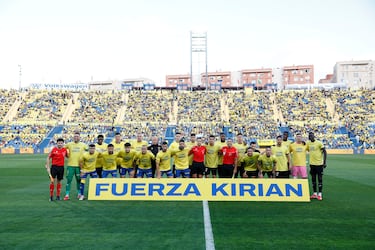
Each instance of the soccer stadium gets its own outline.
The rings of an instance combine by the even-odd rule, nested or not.
[[[375,169],[375,102],[374,3],[364,0],[343,2],[269,1],[104,1],[5,1],[0,2],[0,196],[0,249],[207,249],[374,249],[375,243]]]
[[[362,89],[356,90],[345,89],[259,90],[244,88],[237,90],[195,90],[160,89],[148,90],[143,89],[99,91],[43,90],[29,89],[19,90],[1,90],[2,123],[0,127],[1,151],[3,224],[6,231],[1,232],[5,236],[0,244],[4,249],[34,247],[48,248],[62,246],[76,248],[95,248],[102,246],[146,249],[152,247],[167,249],[203,249],[205,242],[201,202],[187,201],[87,201],[81,204],[74,200],[47,203],[48,191],[48,179],[44,167],[46,155],[55,144],[58,138],[64,138],[65,142],[72,141],[74,132],[79,131],[84,144],[96,143],[97,135],[102,134],[109,144],[119,132],[124,141],[133,140],[140,132],[148,143],[154,135],[161,141],[172,142],[177,131],[189,140],[191,132],[206,138],[212,134],[218,138],[221,132],[228,138],[235,138],[238,133],[243,133],[246,144],[255,141],[260,149],[275,143],[276,136],[288,130],[290,140],[294,140],[295,132],[301,132],[305,141],[309,131],[314,131],[317,138],[323,142],[328,152],[328,167],[325,173],[325,198],[322,204],[271,203],[227,202],[209,202],[215,246],[219,249],[246,249],[250,244],[255,248],[273,248],[276,244],[284,248],[303,248],[302,242],[293,242],[287,231],[298,230],[315,238],[325,237],[330,243],[309,239],[306,244],[307,248],[324,248],[330,246],[341,248],[371,248],[374,219],[369,209],[374,207],[373,180],[371,176],[374,159],[375,97],[375,91]],[[275,242],[270,242],[267,235],[279,232],[281,226],[287,228]],[[132,229],[151,232],[141,244],[135,239],[140,235]],[[267,234],[261,237],[249,236],[250,227],[256,235],[259,229]],[[59,237],[53,235],[57,224],[64,230]],[[98,242],[94,241],[98,232],[103,231],[105,236]],[[183,233],[177,237],[171,233],[172,228]],[[91,241],[81,241],[81,234]],[[307,225],[308,229],[302,229],[301,225]],[[361,237],[351,239],[353,234]],[[183,241],[184,246],[175,247]],[[160,236],[167,240],[160,242]]]

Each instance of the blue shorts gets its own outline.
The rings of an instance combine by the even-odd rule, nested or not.
[[[152,171],[151,167],[150,169],[144,169],[138,168],[137,177],[138,178],[143,178],[143,177],[145,174],[147,178],[152,178]]]
[[[182,177],[186,178],[190,178],[190,170],[188,167],[187,169],[181,170],[176,169],[176,173],[175,177],[177,178],[181,176],[182,174]]]
[[[83,179],[87,178],[87,177],[89,174],[91,178],[98,178],[98,173],[97,175],[96,168],[95,170],[90,172],[86,172],[81,175],[82,180]]]
[[[130,174],[133,170],[134,172],[134,168],[122,168],[121,166],[119,173],[120,171],[120,176],[122,177],[126,176],[127,172],[130,176]]]
[[[173,176],[172,170],[168,170],[164,171],[160,171],[161,176],[165,175],[164,174],[168,176],[166,177],[170,177]]]
[[[117,178],[117,170],[103,170],[102,173],[102,178],[107,178],[110,173],[112,175],[110,176]]]

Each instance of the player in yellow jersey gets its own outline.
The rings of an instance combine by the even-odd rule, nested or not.
[[[217,145],[220,149],[220,151],[223,147],[227,146],[226,138],[225,133],[220,133],[220,141],[218,141],[214,144]],[[222,173],[223,165],[223,155],[221,154],[219,154],[218,159],[218,172],[219,176],[223,176],[223,171]]]
[[[113,141],[112,142],[113,146],[114,144],[114,154],[117,154],[124,149],[124,144],[126,144],[122,141],[121,134],[117,132]],[[117,168],[119,171],[120,172],[121,163],[121,159],[118,159],[116,163],[117,164]],[[121,173],[120,174],[121,176]]]
[[[87,176],[89,176],[92,178],[98,178],[98,176],[96,170],[96,161],[98,157],[101,153],[95,151],[95,144],[90,144],[89,147],[89,151],[82,154],[79,160],[80,171],[81,173],[80,194],[79,200],[84,200],[84,189]]]
[[[100,153],[103,153],[107,151],[107,146],[108,146],[104,141],[104,136],[102,135],[98,135],[97,138],[97,143],[95,145],[96,151]],[[98,174],[99,178],[102,178],[103,164],[103,162],[101,158],[97,160],[96,166],[96,170]]]
[[[171,151],[171,156],[173,156],[176,170],[175,177],[177,178],[181,176],[185,178],[189,178],[190,176],[189,161],[189,157],[188,155],[190,150],[186,148],[184,140],[181,139],[179,142],[179,147],[177,150]]]
[[[315,192],[311,195],[311,199],[315,199],[322,200],[323,178],[323,170],[326,166],[327,153],[325,148],[322,142],[318,140],[315,139],[315,136],[313,132],[310,132],[308,138],[309,136],[309,140],[307,143],[308,149],[309,147],[310,159],[310,173],[312,177],[312,182],[313,192]],[[318,189],[317,191],[316,181],[316,177],[318,177]]]
[[[133,178],[134,176],[135,161],[137,153],[133,150],[131,148],[131,144],[127,142],[124,145],[125,150],[120,151],[117,156],[120,162],[120,170],[119,168],[120,176],[121,178],[125,178],[127,173],[129,176],[129,178]]]
[[[141,133],[137,133],[136,139],[132,141],[131,140],[132,149],[139,154],[142,150],[142,148],[145,144],[147,147],[148,143],[147,142],[143,140],[143,134]],[[134,177],[138,177],[137,176],[138,167],[136,163],[135,170]]]
[[[68,200],[70,199],[70,195],[71,185],[73,178],[73,176],[75,176],[77,187],[78,199],[80,196],[79,191],[80,181],[81,183],[79,160],[81,156],[84,152],[88,150],[88,149],[87,145],[81,142],[80,141],[80,134],[79,132],[75,132],[73,138],[73,142],[70,142],[65,145],[65,148],[68,150],[69,154],[67,166],[67,179],[66,190],[64,200]]]
[[[137,133],[137,138],[131,142],[132,148],[132,149],[138,153],[141,153],[142,152],[142,148],[145,144],[146,146],[148,145],[147,141],[144,141],[143,138],[143,134],[141,133]]]
[[[171,152],[174,151],[178,150],[179,146],[179,142],[180,142],[182,136],[180,132],[176,132],[174,137],[174,141],[169,145],[169,149]],[[173,175],[175,176],[175,169],[174,158],[172,158],[173,163],[172,170]]]
[[[141,153],[138,153],[136,157],[136,162],[138,166],[137,178],[142,178],[145,176],[144,175],[148,178],[152,178],[152,160],[156,159],[155,158],[155,157],[151,152],[147,150],[147,145],[143,145],[141,148]]]
[[[241,165],[241,159],[245,156],[247,148],[246,142],[243,139],[243,135],[240,133],[237,134],[237,142],[232,145],[237,149],[238,153],[238,169],[237,173],[239,174],[239,177],[242,177],[244,173],[244,169]],[[235,174],[235,178],[237,178],[237,174]]]
[[[302,137],[301,133],[297,133],[296,136],[296,140],[295,142],[290,144],[289,149],[291,155],[292,165],[292,174],[293,178],[296,178],[301,177],[305,179],[307,178],[306,161],[306,152],[309,150],[307,145],[302,141]]]
[[[277,135],[276,142],[277,140],[276,145],[271,147],[272,153],[276,158],[277,162],[276,169],[276,178],[289,178],[290,172],[290,163],[289,146],[288,148],[282,145],[282,137]]]
[[[156,158],[156,174],[157,178],[161,178],[164,174],[169,178],[173,178],[173,174],[171,168],[171,155],[169,150],[168,149],[168,144],[167,142],[163,142],[161,148],[162,146],[162,150],[157,153]]]
[[[247,152],[245,156],[241,159],[241,164],[244,169],[244,173],[242,177],[245,178],[257,178],[258,176],[259,171],[258,160],[260,156],[260,153],[256,152],[254,152],[254,149],[250,147],[249,147],[246,152]]]
[[[289,132],[288,131],[284,131],[283,133],[282,140],[282,146],[283,146],[289,149],[289,147],[292,142],[293,141],[288,140],[289,134]]]
[[[114,148],[113,144],[108,144],[107,149],[107,151],[102,153],[101,154],[98,158],[98,160],[101,159],[103,166],[103,178],[107,178],[110,173],[112,177],[117,178],[117,164],[116,162],[117,158],[117,154],[114,153]]]
[[[267,178],[275,178],[276,174],[276,170],[277,160],[276,158],[272,153],[271,147],[267,146],[269,147],[266,147],[265,154],[262,154],[258,159],[258,163],[260,171],[259,173],[259,177],[262,178],[266,175],[269,177]]]
[[[216,178],[217,174],[218,162],[220,147],[220,146],[215,144],[215,137],[214,135],[210,135],[209,138],[209,142],[207,146],[206,144],[205,164],[206,168],[205,174],[207,178],[211,173],[212,178]]]

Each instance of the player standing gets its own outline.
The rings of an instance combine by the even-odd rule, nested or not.
[[[290,172],[290,163],[289,146],[288,148],[282,145],[282,138],[281,136],[277,136],[276,141],[277,139],[276,146],[271,147],[272,153],[276,158],[277,162],[276,167],[276,178],[289,178]]]
[[[243,139],[243,135],[240,133],[238,133],[237,136],[237,141],[233,146],[237,149],[239,157],[238,156],[238,161],[237,163],[238,167],[238,171],[239,177],[242,177],[244,173],[244,169],[241,165],[241,159],[245,156],[247,147],[246,143]],[[235,178],[237,178],[237,174],[236,173]]]
[[[220,151],[223,156],[223,160],[222,171],[220,178],[229,178],[234,177],[234,176],[237,172],[237,166],[238,154],[237,150],[233,145],[233,140],[228,138],[227,142],[227,146],[224,146]]]
[[[100,153],[103,153],[107,151],[107,146],[109,146],[105,143],[104,142],[104,136],[102,135],[98,135],[97,138],[97,143],[95,145],[96,151]],[[103,164],[103,163],[102,159],[98,159],[96,165],[96,170],[98,174],[99,178],[102,178]]]
[[[131,142],[132,148],[135,152],[139,154],[142,153],[142,147],[145,146],[146,146],[146,151],[148,143],[147,142],[143,140],[143,134],[141,133],[137,133],[137,138]],[[138,164],[136,163],[134,170],[134,178],[138,176],[137,173],[138,168]],[[152,173],[151,174],[152,176]]]
[[[181,139],[182,136],[180,132],[176,132],[174,137],[174,141],[170,144],[169,148],[170,152],[177,151],[179,147],[179,143]],[[175,178],[175,171],[176,173],[175,168],[174,158],[173,156],[173,161],[172,172]]]
[[[223,147],[227,146],[226,138],[225,133],[220,133],[220,141],[216,142],[215,145],[217,145],[220,149],[220,151]],[[218,157],[218,173],[220,178],[222,178],[221,176],[223,175],[222,171],[223,163],[223,155],[220,153]]]
[[[161,146],[159,144],[159,138],[157,136],[153,136],[151,140],[151,144],[147,149],[153,153],[155,157],[156,157],[158,153],[161,149]],[[156,164],[155,160],[152,160],[152,178],[156,177],[155,176],[156,170]]]
[[[293,141],[291,141],[287,138],[289,138],[289,133],[288,131],[284,131],[283,133],[282,140],[282,146],[287,147],[285,148],[289,149],[289,147],[292,142]]]
[[[219,156],[218,154],[221,148],[220,147],[220,146],[215,144],[215,137],[214,135],[210,135],[209,138],[209,142],[207,146],[206,144],[206,150],[205,161],[206,171],[205,169],[206,178],[210,173],[212,176],[212,178],[216,178],[217,174],[218,164],[218,160]]]
[[[189,155],[192,155],[193,157],[192,161],[193,160],[191,168],[191,177],[194,178],[202,178],[205,171],[205,167],[204,162],[206,151],[206,147],[202,145],[202,138],[199,137],[197,140],[197,145],[192,147],[189,152]]]
[[[296,136],[296,140],[295,142],[290,144],[289,149],[290,152],[292,156],[291,158],[292,160],[292,175],[295,180],[297,177],[301,177],[304,179],[308,178],[307,177],[306,162],[306,152],[309,150],[307,145],[302,141],[302,137],[301,133],[297,133]]]
[[[65,147],[68,151],[69,155],[68,159],[67,176],[66,192],[65,195],[64,200],[68,200],[70,199],[70,195],[71,185],[73,178],[74,175],[76,180],[77,185],[78,199],[80,196],[79,191],[80,181],[81,183],[79,160],[81,156],[84,152],[88,150],[88,149],[87,145],[81,142],[80,141],[80,135],[79,131],[74,133],[73,142],[66,143]]]
[[[186,148],[184,140],[181,139],[179,142],[179,146],[177,150],[171,151],[171,156],[175,157],[174,158],[174,162],[176,170],[175,177],[177,178],[181,176],[185,178],[189,178],[190,176],[189,162],[189,158],[188,153],[189,155],[189,149]]]
[[[124,144],[126,144],[122,141],[121,134],[118,132],[117,132],[113,141],[112,142],[113,146],[114,144],[114,154],[120,154],[118,153],[124,149]],[[121,163],[121,159],[116,160],[117,168],[119,171],[120,175],[121,175],[120,171]]]
[[[54,187],[56,181],[56,200],[60,200],[61,184],[64,175],[64,171],[65,157],[68,157],[68,152],[66,148],[64,148],[64,141],[62,138],[58,138],[57,141],[57,146],[53,148],[52,149],[47,158],[45,167],[46,167],[48,174],[49,172],[51,182],[50,183],[50,201],[53,201]],[[50,168],[50,159],[52,160],[51,164],[53,165]]]
[[[186,148],[190,150],[191,149],[195,146],[197,145],[197,140],[196,135],[195,133],[191,133],[190,137],[190,141],[189,141],[185,143],[186,147]],[[189,169],[192,170],[193,159],[193,155],[189,155]],[[191,174],[192,176],[192,171],[190,172]]]
[[[310,173],[312,177],[312,185],[314,193],[311,197],[311,199],[315,199],[322,200],[323,176],[323,170],[326,166],[327,153],[325,148],[322,142],[320,141],[315,139],[315,136],[313,132],[309,132],[309,140],[307,143],[309,149],[310,155]],[[317,191],[316,181],[316,177],[318,177],[318,189]],[[319,193],[316,192],[319,191]]]
[[[161,178],[163,174],[167,175],[168,178],[173,178],[173,174],[171,168],[171,157],[170,150],[168,150],[168,144],[167,142],[163,142],[162,145],[162,150],[158,152],[157,156],[156,157],[156,174],[157,178]]]

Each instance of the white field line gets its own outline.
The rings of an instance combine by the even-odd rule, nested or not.
[[[208,201],[204,200],[203,202],[202,200],[203,205],[204,223],[205,234],[206,250],[215,250],[214,239],[213,235],[209,208]]]

